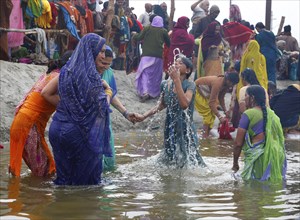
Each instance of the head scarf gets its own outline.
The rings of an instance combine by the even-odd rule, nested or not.
[[[93,33],[89,33],[82,38],[79,42],[70,59],[62,69],[59,78],[59,85],[60,107],[63,108],[64,112],[67,116],[67,120],[79,126],[84,136],[88,138],[89,146],[95,151],[109,155],[111,150],[109,143],[110,134],[109,129],[109,108],[99,72],[96,70],[95,60],[105,43],[105,39]]]
[[[151,26],[156,27],[160,27],[160,28],[164,27],[163,20],[163,18],[159,16],[155,16],[153,19],[152,24],[151,22]]]
[[[189,19],[190,18],[183,16],[179,18],[178,18],[177,22],[173,29],[173,31],[171,37],[171,43],[168,56],[168,64],[172,64],[174,60],[174,56],[173,51],[177,47],[185,56],[190,57],[192,56],[193,49],[194,43],[194,39],[193,35],[189,34],[188,35],[187,28],[188,30],[187,23]]]
[[[186,30],[188,29],[187,24],[189,22],[189,18],[185,16],[183,16],[179,18],[178,19],[173,29],[174,32],[174,29],[182,29]]]
[[[259,82],[261,86],[265,88],[267,91],[267,86],[268,82],[266,66],[266,60],[264,56],[260,52],[260,47],[257,41],[255,40],[251,40],[248,45],[242,57],[240,65],[240,72],[243,72],[246,68],[250,68],[254,71]],[[241,78],[237,86],[237,95],[239,99],[239,91],[242,86],[243,86]]]
[[[242,18],[241,20],[241,13],[238,5],[232,4],[230,6],[230,13],[229,17],[230,21],[241,22]]]
[[[220,25],[216,22],[211,22],[213,23],[210,23],[205,31],[204,30],[202,41],[201,40],[202,51],[206,51],[213,45],[218,46],[221,42],[221,37],[220,33],[215,33],[216,27],[218,25]]]

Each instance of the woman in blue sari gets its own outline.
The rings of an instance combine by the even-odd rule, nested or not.
[[[103,155],[108,156],[112,155],[110,144],[109,115],[109,103],[112,96],[112,91],[108,84],[102,81],[100,74],[102,61],[105,57],[105,39],[95,34],[89,34],[86,35],[81,39],[67,64],[62,68],[58,79],[53,79],[43,91],[45,95],[47,90],[52,94],[58,91],[58,95],[51,97],[43,96],[50,102],[58,106],[49,130],[49,139],[52,146],[56,165],[57,175],[54,183],[58,185],[90,185],[99,184],[101,180],[102,166],[102,159]]]
[[[273,32],[266,30],[264,25],[262,22],[258,22],[255,27],[256,29],[259,33],[255,36],[255,40],[259,43],[260,47],[260,52],[265,56],[267,69],[268,80],[274,82],[276,85],[276,63],[279,53],[276,44],[276,38]]]

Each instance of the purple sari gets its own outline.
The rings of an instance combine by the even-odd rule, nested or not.
[[[143,56],[141,59],[137,72],[136,79],[136,87],[138,95],[141,96],[148,95],[153,98],[158,97],[160,93],[160,85],[162,80],[163,68],[163,59],[161,58],[147,56]],[[156,27],[163,28],[163,19],[159,16],[155,16],[151,24],[151,26]],[[144,42],[145,45],[148,42]]]
[[[56,184],[61,185],[86,185],[97,184],[101,181],[102,163],[102,155],[111,156],[109,121],[109,108],[99,72],[96,70],[95,61],[105,42],[105,39],[95,34],[86,34],[80,41],[67,64],[61,70],[58,89],[59,91],[60,101],[53,119],[49,132],[49,139],[52,146],[56,164],[57,174]]]

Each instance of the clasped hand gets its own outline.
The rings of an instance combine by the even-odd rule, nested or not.
[[[145,118],[145,116],[141,114],[137,113],[133,113],[132,112],[128,113],[128,114],[126,118],[128,120],[134,124],[137,122],[142,122]]]

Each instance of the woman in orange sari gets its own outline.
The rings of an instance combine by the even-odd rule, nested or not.
[[[16,109],[15,116],[10,129],[10,159],[9,172],[14,176],[19,177],[21,172],[22,157],[34,176],[46,176],[55,173],[55,164],[51,153],[45,140],[44,135],[45,129],[48,121],[53,112],[55,111],[56,107],[49,103],[41,96],[41,92],[51,79],[58,75],[60,69],[68,60],[71,55],[72,51],[67,51],[60,60],[49,63],[47,73],[43,74],[19,104]]]

